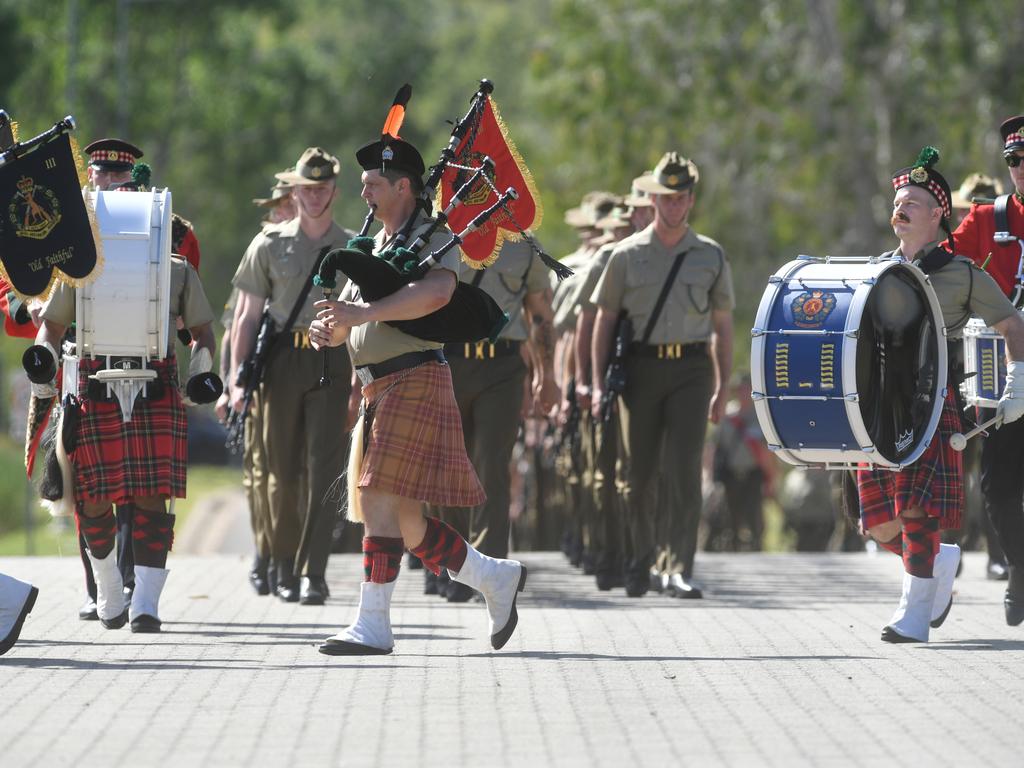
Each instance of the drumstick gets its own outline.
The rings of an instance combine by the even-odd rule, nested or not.
[[[997,416],[977,426],[966,434],[956,433],[950,436],[949,441],[950,447],[956,451],[964,451],[968,440],[994,425],[1001,418]]]

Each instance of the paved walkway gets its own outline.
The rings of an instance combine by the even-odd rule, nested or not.
[[[983,555],[970,554],[951,616],[928,645],[886,645],[877,638],[897,598],[900,563],[889,555],[703,555],[698,564],[709,594],[701,603],[597,593],[556,554],[532,554],[519,631],[501,653],[490,653],[482,605],[451,605],[420,595],[421,572],[403,571],[395,595],[396,653],[353,661],[319,655],[314,647],[352,614],[361,563],[356,555],[335,557],[329,574],[334,595],[325,607],[307,608],[253,595],[245,582],[246,562],[238,556],[174,556],[163,608],[166,632],[158,636],[137,636],[75,619],[81,591],[78,559],[0,559],[0,570],[34,581],[42,592],[18,646],[0,660],[0,762],[1,766],[296,765],[468,766],[945,765],[1020,765],[1024,759],[1024,627],[1008,628],[1002,619],[1002,585],[983,580]]]

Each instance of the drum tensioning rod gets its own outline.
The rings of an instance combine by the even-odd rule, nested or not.
[[[836,396],[820,395],[777,395],[773,396],[760,393],[752,393],[751,397],[755,400],[765,400],[826,401],[840,400],[853,402],[857,402],[856,395],[840,395]]]
[[[977,426],[966,434],[956,433],[950,436],[949,441],[950,447],[956,451],[963,451],[966,447],[968,440],[980,434],[985,433],[988,428],[995,425],[998,420],[1002,417],[997,416]]]
[[[856,334],[856,331],[812,329],[785,329],[769,330],[753,328],[750,333],[756,337],[766,335],[776,334],[783,335],[800,335],[815,336],[846,335],[853,339],[857,337],[850,334]]]

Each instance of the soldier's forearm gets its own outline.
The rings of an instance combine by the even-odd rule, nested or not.
[[[575,342],[576,348],[577,366],[580,374],[577,378],[580,382],[588,385],[592,378],[592,347],[595,318],[595,313],[592,309],[582,308],[577,320]]]
[[[594,327],[591,349],[592,375],[592,388],[597,389],[603,388],[603,376],[608,364],[614,329],[615,317],[603,309],[598,312]]]

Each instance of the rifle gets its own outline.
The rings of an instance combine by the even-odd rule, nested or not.
[[[605,372],[605,385],[600,405],[600,421],[607,424],[611,419],[615,402],[625,389],[627,380],[625,362],[629,347],[633,338],[633,332],[632,321],[624,310],[617,318],[612,357]]]
[[[250,353],[240,365],[236,378],[236,386],[243,388],[243,405],[241,413],[232,409],[228,415],[226,447],[233,453],[237,454],[241,451],[244,439],[244,425],[249,413],[254,393],[259,386],[263,375],[267,357],[276,335],[276,325],[269,312],[269,308],[264,308],[256,340]]]
[[[581,413],[575,390],[575,379],[570,379],[567,384],[565,396],[569,404],[569,409],[566,422],[561,429],[558,442],[559,451],[571,445],[578,438]]]

